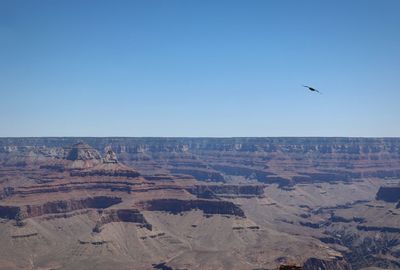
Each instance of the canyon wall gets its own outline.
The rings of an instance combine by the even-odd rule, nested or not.
[[[84,162],[90,162],[98,158],[97,152],[83,152],[86,144],[93,146],[98,152],[103,153],[112,148],[123,163],[133,166],[145,174],[158,173],[187,174],[200,181],[229,182],[233,176],[265,183],[277,183],[281,185],[290,185],[298,183],[323,182],[349,182],[357,179],[368,178],[400,178],[400,139],[395,138],[218,138],[87,138],[0,138],[0,161],[5,165],[10,164],[23,166],[36,161],[44,157],[53,157],[54,159],[67,158],[71,159],[81,156]],[[80,149],[72,152],[64,146],[83,141]],[[74,172],[83,175],[90,174],[89,172]],[[91,174],[97,174],[93,170]]]

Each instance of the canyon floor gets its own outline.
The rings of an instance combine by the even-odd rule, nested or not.
[[[400,269],[400,139],[357,138],[62,138],[0,138],[0,269],[61,269],[247,269],[251,270],[300,269],[310,270],[357,269]]]

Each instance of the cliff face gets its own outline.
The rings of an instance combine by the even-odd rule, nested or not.
[[[91,208],[97,209],[101,209],[109,207],[122,201],[121,198],[116,197],[98,196],[97,197],[85,198],[80,200],[54,201],[46,202],[42,204],[35,205],[35,204],[30,205],[18,206],[10,206],[0,205],[0,217],[3,218],[9,219],[28,218],[40,216],[48,214],[52,214],[65,213],[77,210]]]
[[[21,210],[19,207],[15,206],[0,206],[0,218],[9,219],[16,219],[18,215],[21,211]]]
[[[382,200],[388,202],[396,202],[400,201],[400,186],[383,186],[385,187],[380,187],[380,188],[376,196],[377,200]]]
[[[211,214],[232,215],[240,217],[245,217],[243,210],[233,203],[227,201],[205,200],[190,200],[168,199],[153,199],[140,204],[145,210],[154,211],[164,211],[176,214],[183,212],[194,210],[200,210],[207,214]]]

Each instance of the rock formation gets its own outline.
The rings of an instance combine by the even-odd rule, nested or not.
[[[144,209],[151,211],[164,211],[169,212],[175,214],[188,211],[195,210],[200,210],[207,214],[234,215],[240,217],[245,217],[244,212],[236,205],[230,202],[217,200],[190,200],[168,199],[153,199],[140,204]]]
[[[103,225],[113,222],[123,222],[136,223],[140,225],[140,226],[149,229],[147,230],[152,230],[152,225],[146,221],[145,217],[142,214],[139,210],[135,209],[110,209],[108,210],[98,211],[101,216],[99,220],[93,229],[93,232],[100,233]]]
[[[400,270],[399,206],[400,139],[328,138],[56,138],[0,138],[0,239],[3,248],[0,254],[0,269],[113,269],[163,269],[291,269],[334,270],[360,269],[373,266]]]

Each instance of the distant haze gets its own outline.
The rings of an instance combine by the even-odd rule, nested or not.
[[[400,1],[185,1],[92,1],[48,0],[36,1],[2,0],[0,4],[0,136],[273,136],[400,136]],[[321,95],[307,90],[303,84],[312,86],[321,91]]]

